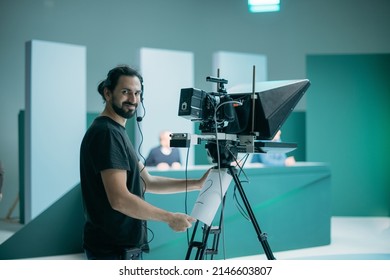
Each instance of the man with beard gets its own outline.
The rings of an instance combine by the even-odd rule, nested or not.
[[[159,193],[172,193],[196,190],[200,190],[209,172],[206,172],[200,179],[188,180],[154,176],[150,175],[138,158],[125,130],[126,120],[134,116],[138,105],[142,102],[143,88],[143,77],[135,70],[125,65],[116,67],[109,71],[106,79],[99,84],[98,91],[105,103],[105,107],[103,111],[94,121],[83,138],[80,151],[80,173],[84,210],[86,220],[83,236],[83,246],[88,259],[140,259],[143,252],[148,252],[147,227],[146,221],[151,220],[165,222],[174,231],[181,232],[190,227],[194,219],[183,213],[173,213],[154,206],[144,200],[144,192]]]

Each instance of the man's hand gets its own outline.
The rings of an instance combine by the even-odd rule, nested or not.
[[[177,232],[183,232],[187,230],[188,228],[192,227],[192,222],[197,221],[194,218],[182,213],[172,213],[172,216],[168,223],[168,224],[170,227],[172,229]]]

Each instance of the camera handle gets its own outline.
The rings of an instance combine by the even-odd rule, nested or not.
[[[212,82],[217,84],[217,92],[221,94],[227,94],[227,92],[224,85],[228,83],[228,80],[222,78],[209,76],[205,78],[207,82]],[[219,70],[218,72],[218,77],[219,75]]]

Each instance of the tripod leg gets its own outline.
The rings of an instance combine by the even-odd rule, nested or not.
[[[196,246],[196,242],[194,242],[194,240],[196,233],[199,222],[200,221],[196,221],[191,238],[188,249],[187,250],[186,256],[185,259],[188,260],[190,259],[192,250],[194,246],[195,247]]]
[[[197,250],[195,257],[195,260],[202,260],[205,254],[207,255],[211,255],[211,259],[213,259],[214,255],[218,253],[219,240],[222,229],[223,213],[223,208],[222,206],[220,217],[219,226],[215,227],[204,225],[203,232],[202,241],[200,242],[194,241],[196,233],[199,223],[199,221],[196,222],[193,231],[185,259],[188,260],[190,259],[192,250],[196,246]],[[212,246],[212,248],[208,249],[207,246],[208,239],[210,234],[214,235]],[[223,203],[224,204],[226,196],[223,196]]]
[[[202,239],[202,241],[194,241],[199,223],[199,221],[197,221],[194,227],[189,246],[187,250],[186,257],[185,259],[188,260],[191,258],[192,250],[196,247],[197,249],[194,260],[202,260],[204,256],[206,250],[207,242],[210,232],[211,228],[211,226],[204,225]]]
[[[267,235],[264,233],[262,233],[258,223],[252,209],[244,191],[240,181],[237,175],[237,173],[234,167],[230,165],[229,169],[238,190],[242,199],[249,216],[250,219],[253,225],[256,232],[258,238],[261,243],[268,260],[275,260],[275,258],[269,245],[267,239]]]
[[[225,194],[222,201],[222,204],[220,216],[219,225],[217,229],[214,229],[214,236],[212,248],[213,252],[211,259],[214,259],[214,255],[218,252],[219,243],[220,235],[222,231],[223,221],[224,211],[224,207],[226,196]]]
[[[201,245],[198,249],[198,251],[196,257],[197,260],[201,260],[204,258],[205,250],[206,252],[207,243],[211,228],[211,226],[204,225],[203,232],[203,237]]]

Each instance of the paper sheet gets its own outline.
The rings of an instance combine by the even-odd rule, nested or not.
[[[209,226],[210,226],[225,194],[230,184],[232,177],[227,171],[227,169],[223,169],[219,170],[215,169],[212,169],[209,174],[202,188],[194,205],[191,215],[193,217]]]

